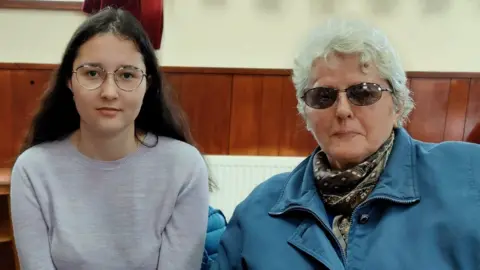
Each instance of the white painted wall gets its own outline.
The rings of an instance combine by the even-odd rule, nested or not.
[[[386,31],[401,54],[406,69],[412,71],[480,71],[480,57],[478,27],[480,23],[480,0],[302,0],[165,0],[165,9],[166,23],[163,49],[158,54],[163,65],[173,66],[242,67],[265,68],[290,68],[292,56],[299,40],[311,26],[333,16],[363,18],[382,28]],[[29,10],[0,10],[0,62],[58,63],[64,48],[75,28],[83,21],[84,15],[78,12]]]

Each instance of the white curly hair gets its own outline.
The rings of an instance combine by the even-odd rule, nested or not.
[[[308,88],[311,79],[310,76],[313,63],[316,59],[322,57],[326,59],[331,53],[354,54],[359,54],[361,65],[370,62],[376,66],[381,76],[391,84],[393,100],[396,109],[400,114],[397,125],[402,126],[408,118],[408,116],[414,107],[414,102],[411,96],[411,92],[407,85],[407,77],[396,52],[390,43],[386,35],[379,30],[368,25],[362,22],[350,20],[332,19],[325,24],[317,28],[310,32],[298,55],[295,57],[292,78],[296,90],[296,94],[298,102],[297,109],[302,116],[305,116],[305,103],[300,98]]]

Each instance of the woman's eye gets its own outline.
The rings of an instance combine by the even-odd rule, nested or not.
[[[86,74],[92,77],[96,77],[94,76],[98,75],[98,72],[94,71],[90,71]]]

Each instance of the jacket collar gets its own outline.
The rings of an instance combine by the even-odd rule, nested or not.
[[[390,157],[377,185],[370,197],[375,198],[381,197],[395,201],[398,203],[403,203],[407,204],[420,199],[420,196],[418,188],[418,182],[416,176],[416,143],[407,132],[404,128],[397,128],[395,132],[396,137]]]
[[[386,166],[380,177],[379,182],[369,198],[381,198],[402,204],[407,204],[419,200],[420,196],[418,192],[417,181],[415,177],[415,143],[405,129],[399,128],[395,130],[395,139],[392,151]],[[321,149],[316,148],[314,152],[296,167],[289,175],[285,185],[277,201],[271,209],[269,215],[281,215],[291,210],[297,210],[309,212],[325,224],[329,224],[328,217],[315,185],[313,173],[313,155]]]

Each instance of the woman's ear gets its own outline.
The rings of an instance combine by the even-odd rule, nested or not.
[[[393,126],[395,127],[393,128],[398,128],[399,126],[400,120],[402,116],[403,112],[403,108],[403,107],[399,109],[401,110],[397,110],[395,114]]]

